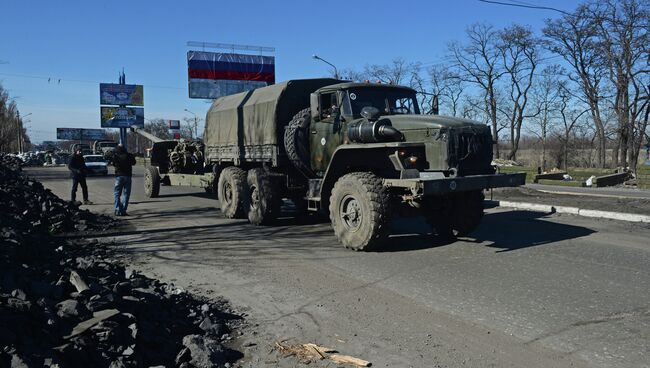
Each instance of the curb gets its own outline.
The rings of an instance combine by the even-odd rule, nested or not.
[[[632,222],[650,223],[650,216],[646,215],[626,213],[605,211],[585,209],[575,207],[557,206],[541,204],[521,202],[502,201],[496,200],[487,200],[486,203],[496,206],[505,207],[528,211],[569,214],[574,215],[593,218],[602,218],[625,221]]]

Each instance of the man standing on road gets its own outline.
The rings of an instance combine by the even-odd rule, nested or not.
[[[87,169],[83,155],[81,149],[77,149],[72,156],[69,162],[68,167],[71,173],[72,182],[71,199],[72,203],[76,203],[76,194],[78,185],[81,185],[83,197],[83,204],[93,204],[88,199],[88,190],[86,180]]]
[[[127,209],[131,190],[132,166],[135,165],[135,158],[132,154],[128,153],[123,145],[119,143],[112,158],[112,163],[115,168],[115,184],[114,188],[115,208],[115,216],[127,216]]]

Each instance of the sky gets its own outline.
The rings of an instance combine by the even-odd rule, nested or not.
[[[0,0],[0,82],[15,100],[27,124],[29,134],[33,142],[56,139],[56,127],[100,128],[99,83],[117,83],[119,72],[124,68],[127,84],[144,84],[145,119],[179,119],[194,117],[186,109],[204,119],[209,106],[204,100],[189,99],[187,87],[187,61],[188,41],[198,41],[275,47],[276,81],[329,76],[332,72],[328,65],[312,58],[314,53],[343,69],[362,69],[365,64],[386,64],[397,58],[430,66],[443,61],[449,41],[463,40],[465,27],[477,22],[485,22],[500,28],[516,23],[530,25],[536,32],[542,29],[546,18],[559,16],[557,12],[487,4],[477,0],[385,1],[330,0],[326,1],[165,1],[65,1]],[[571,0],[518,0],[513,2],[573,10],[580,1]]]

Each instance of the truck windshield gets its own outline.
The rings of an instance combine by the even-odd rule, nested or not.
[[[415,93],[411,91],[392,88],[379,88],[374,87],[370,88],[365,88],[349,89],[344,97],[343,106],[343,111],[345,112],[351,109],[352,115],[356,117],[360,115],[361,110],[365,107],[372,106],[380,110],[383,115],[408,114],[420,114],[419,108],[415,97]],[[349,107],[344,105],[349,104]]]

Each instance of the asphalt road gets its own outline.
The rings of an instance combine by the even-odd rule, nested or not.
[[[305,219],[287,219],[273,227],[255,227],[242,220],[220,219],[216,200],[196,189],[162,187],[160,198],[144,199],[140,167],[134,180],[130,215],[125,227],[101,238],[115,239],[119,251],[136,268],[175,285],[210,296],[224,295],[238,310],[245,311],[252,328],[241,337],[242,349],[247,355],[244,365],[254,367],[295,366],[269,353],[274,341],[313,342],[371,361],[377,367],[650,367],[650,226],[638,224],[561,215],[489,209],[481,226],[472,236],[450,244],[425,236],[402,235],[392,238],[391,245],[379,252],[356,253],[339,246],[328,223]],[[27,170],[60,196],[68,199],[70,183],[64,168],[42,168]],[[112,182],[110,178],[89,178],[93,211],[112,213]],[[401,224],[398,228],[407,233],[419,224]]]

